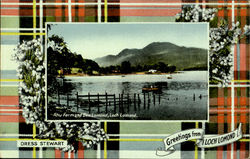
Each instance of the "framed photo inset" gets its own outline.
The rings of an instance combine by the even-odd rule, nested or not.
[[[47,120],[52,121],[59,121],[63,120],[72,121],[98,120],[113,121],[208,121],[208,62],[209,28],[208,23],[108,23],[104,24],[84,23],[47,23],[47,48],[46,53],[47,67],[46,71],[47,79],[47,95],[46,110]]]

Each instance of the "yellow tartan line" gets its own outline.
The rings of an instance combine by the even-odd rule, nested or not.
[[[241,139],[238,141],[243,142],[250,142],[250,139]]]
[[[36,28],[36,0],[33,0],[33,28]],[[34,40],[36,37],[36,35],[33,35]]]
[[[24,80],[16,79],[0,79],[0,82],[20,82]]]
[[[36,0],[33,0],[33,28],[36,29]],[[36,136],[36,126],[37,125],[33,124],[33,136],[34,140]],[[33,147],[33,156],[31,157],[36,158],[36,147]],[[36,39],[36,36],[33,32],[33,38]]]
[[[198,147],[195,143],[195,159],[198,159]],[[195,128],[199,128],[199,123],[197,121],[195,124]]]
[[[104,5],[104,22],[107,22],[108,20],[108,11],[107,0],[105,0]]]
[[[1,32],[0,35],[20,35],[31,36],[34,35],[32,36],[41,35],[46,35],[46,33],[26,33],[12,32]]]
[[[250,82],[250,80],[232,80],[232,82]]]
[[[132,142],[140,141],[138,142],[143,141],[162,141],[165,139],[108,139],[108,141],[134,141]]]
[[[36,126],[37,125],[33,124],[33,139],[35,139],[36,135]],[[33,147],[33,158],[36,158],[36,147]]]
[[[107,142],[105,139],[104,144],[104,159],[107,159]],[[104,130],[106,134],[107,132],[107,122],[104,122]]]

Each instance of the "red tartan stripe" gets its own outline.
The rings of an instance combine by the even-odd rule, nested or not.
[[[0,12],[0,15],[3,16],[19,16],[19,9],[15,8],[11,9],[2,8]]]
[[[18,5],[20,4],[13,5],[10,5],[0,4],[1,9],[12,9],[10,8],[15,9],[22,6]]]
[[[219,109],[215,108],[210,108],[209,111],[210,114],[215,114],[219,113],[217,114],[221,113],[219,114],[224,113],[231,113],[232,112],[231,108],[223,108]],[[241,108],[239,109],[235,108],[234,111],[236,113],[241,113],[242,116],[243,114],[244,113],[250,113],[250,110],[247,108]]]
[[[240,158],[247,158],[245,148],[246,150],[246,143],[242,142],[240,144],[240,151],[241,149],[240,154]]]
[[[222,97],[218,97],[217,101],[217,105],[220,106],[224,106],[225,104],[224,103],[224,99],[226,98]]]
[[[17,96],[0,96],[0,105],[19,105],[19,97]]]
[[[218,147],[217,150],[217,159],[222,159],[223,157],[223,147]]]
[[[250,99],[246,97],[240,97],[239,101],[239,105],[242,106],[248,105],[247,104],[247,99]]]
[[[240,71],[247,71],[246,70],[246,60],[250,60],[248,59],[246,59],[246,48],[244,44],[240,44]],[[244,72],[242,72],[240,75],[240,79],[247,79],[246,73]]]
[[[180,3],[183,1],[181,0],[132,0],[134,1],[128,0],[120,0],[120,3]]]
[[[218,89],[218,97],[217,102],[218,106],[218,110],[223,110],[224,108],[224,98],[225,100],[224,95],[224,89]],[[224,113],[218,112],[217,122],[220,123],[224,123]],[[218,125],[218,130],[220,130],[219,123]]]
[[[243,158],[245,159],[249,157],[249,150],[247,148],[247,144],[249,143],[245,142],[241,142],[237,141],[238,142],[234,142],[234,145],[233,150],[234,150],[233,154],[233,158],[236,159],[236,158],[238,159],[237,156],[238,151],[237,146],[239,145],[240,150],[239,153],[240,157],[239,155],[239,159],[243,159]],[[226,157],[225,155],[223,158],[231,158],[231,144],[227,144],[229,145],[226,145],[226,150],[224,150],[224,152],[227,151]],[[222,148],[224,147],[222,146],[221,146],[216,149],[218,150]]]
[[[237,10],[235,10],[235,16],[241,16],[241,17],[244,17],[247,16],[247,12],[249,10],[245,9],[245,7],[247,7],[247,6],[244,6],[244,5],[238,6],[236,5],[235,7],[241,7],[239,9],[237,8]],[[239,15],[237,11],[240,11],[240,14]],[[244,7],[244,8],[243,8]]]
[[[21,113],[20,115],[0,115],[0,122],[4,122],[2,123],[8,122],[6,123],[10,122],[23,123],[25,122],[25,120],[22,116]]]
[[[231,106],[232,104],[231,105],[232,101],[231,97],[229,98],[227,98],[227,106]]]
[[[0,13],[0,15],[5,16],[33,16],[33,9],[31,8],[20,8],[16,9],[18,8],[9,9],[5,9],[3,8]],[[38,17],[40,14],[39,9],[35,10],[37,11],[36,14]],[[47,14],[43,13],[43,17],[44,16]]]
[[[3,109],[12,109],[10,110],[14,109],[12,110],[19,109],[17,110],[23,109],[17,106],[10,107],[6,106],[0,106],[0,110]]]
[[[228,144],[227,147],[227,159],[231,159],[231,144]]]
[[[121,9],[120,12],[120,16],[174,16],[182,10],[180,9],[163,10],[161,9],[162,10],[152,9]],[[111,16],[117,16],[115,15],[108,15]]]
[[[78,147],[78,158],[84,158],[84,148],[81,142],[79,140]]]
[[[55,150],[55,158],[62,158],[61,155],[61,151],[56,149]]]
[[[69,152],[64,152],[64,158],[74,158],[74,153],[73,152],[67,153]]]
[[[76,2],[80,3],[87,2],[84,0],[71,0],[72,3],[78,3]],[[95,0],[94,0],[91,2],[95,2]]]
[[[217,98],[210,98],[209,101],[209,105],[212,106],[217,106]]]
[[[19,111],[12,111],[0,110],[0,113],[5,114],[12,113],[16,113],[17,114],[21,112]],[[22,110],[21,109],[21,111],[22,111]]]
[[[82,6],[72,6],[72,17],[73,19],[76,15],[77,17],[85,16],[85,6],[81,5]],[[78,13],[76,14],[76,10]]]
[[[233,158],[236,159],[237,157],[237,145],[236,144],[238,143],[234,143],[234,145],[233,150],[234,148],[233,154]]]
[[[210,106],[219,106],[217,107],[224,106],[231,106],[231,101],[232,103],[231,99],[232,101],[231,97],[219,97],[217,98],[210,98],[209,101]],[[248,97],[244,97],[245,96],[241,97],[236,97],[234,98],[235,102],[235,106],[244,106],[249,105],[250,98]]]
[[[136,5],[125,5],[119,6],[121,5],[115,5],[118,7],[125,8],[129,8],[133,9],[134,8],[138,8],[142,7],[147,8],[154,7],[156,9],[161,8],[159,9],[163,8],[168,9],[168,8],[172,10],[172,8],[181,8],[182,6],[182,4],[175,5],[171,5],[171,6],[167,4],[165,5],[151,5],[153,6],[149,5],[145,5],[142,4],[138,5],[134,6]],[[109,6],[111,6],[110,4]]]
[[[70,158],[75,158],[74,152],[71,152],[70,154]]]
[[[64,158],[70,158],[68,156],[68,152],[64,152]]]
[[[240,90],[241,96],[245,97],[247,95],[246,91],[247,93],[247,89],[245,88],[240,88],[241,92]]]
[[[227,0],[219,0],[216,2],[221,3],[225,3],[226,2],[231,3],[233,1]]]
[[[237,69],[237,53],[234,53],[234,71],[237,71],[238,67]],[[234,73],[234,79],[238,79],[238,78],[237,75],[238,77],[237,73]],[[237,50],[237,48],[235,44],[234,50]]]
[[[18,0],[1,0],[2,3],[18,3],[20,1]]]

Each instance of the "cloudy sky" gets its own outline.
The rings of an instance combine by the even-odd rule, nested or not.
[[[121,51],[126,48],[136,48],[140,49],[144,47],[153,42],[170,42],[176,44],[180,46],[195,47],[204,48],[208,49],[208,25],[204,23],[198,23],[194,24],[190,23],[142,23],[136,23],[138,24],[133,23],[129,24],[125,23],[123,24],[119,23],[113,24],[96,24],[91,23],[87,24],[80,23],[76,24],[70,24],[60,23],[56,25],[52,25],[51,30],[48,31],[48,36],[55,34],[60,36],[64,38],[68,45],[71,51],[81,55],[85,58],[92,59],[110,54],[115,55]]]

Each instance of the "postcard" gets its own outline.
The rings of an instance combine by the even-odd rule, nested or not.
[[[171,0],[96,0],[58,0],[54,1],[38,0],[21,1],[15,0],[2,0],[1,4],[0,91],[0,158],[81,158],[126,159],[130,158],[209,159],[213,158],[220,159],[224,158],[237,159],[249,158],[249,131],[249,107],[250,103],[249,92],[249,66],[250,44],[249,4],[248,0],[234,1],[211,1]]]

